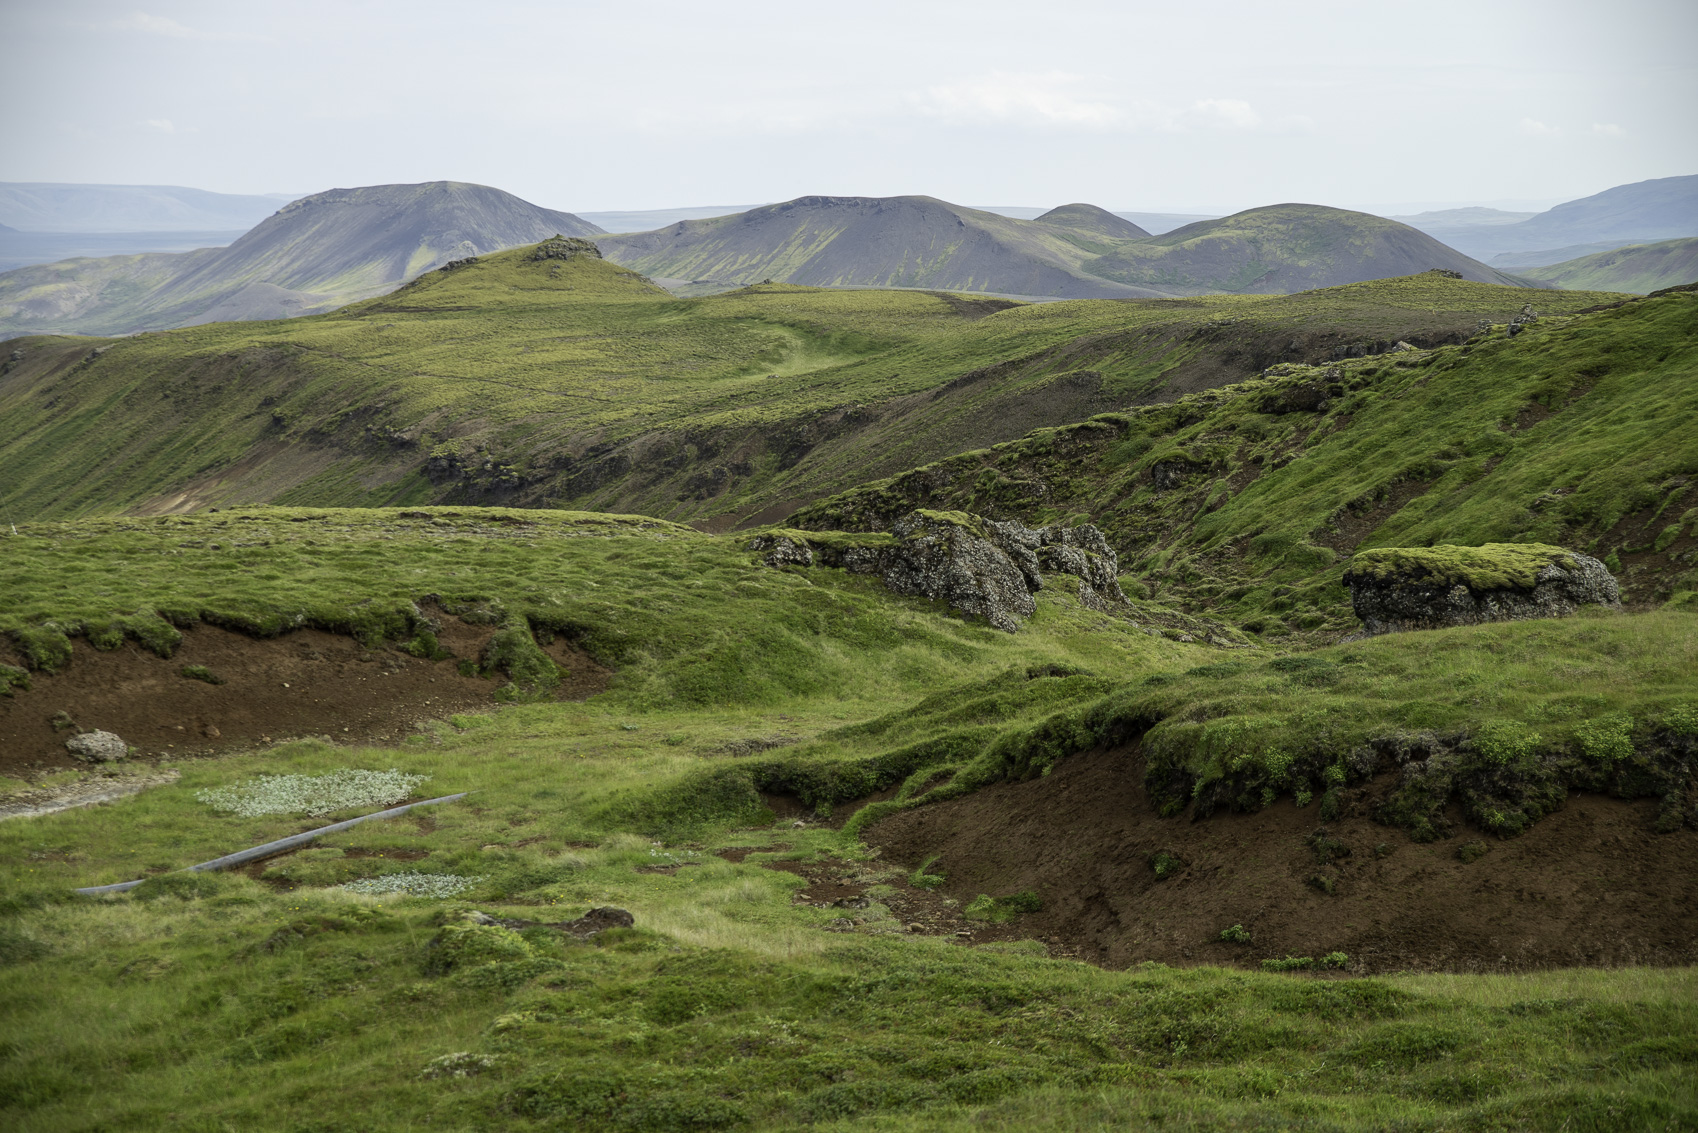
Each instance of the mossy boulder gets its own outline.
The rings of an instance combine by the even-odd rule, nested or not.
[[[1442,545],[1430,547],[1374,549],[1356,553],[1342,579],[1350,591],[1354,610],[1365,626],[1360,636],[1490,622],[1567,616],[1583,605],[1620,606],[1619,586],[1604,564],[1594,558],[1544,544],[1488,544],[1475,547]]]
[[[772,567],[821,565],[880,575],[892,592],[944,601],[956,609],[985,618],[993,626],[1011,633],[1037,609],[1033,594],[1044,587],[1044,571],[1077,576],[1081,601],[1096,608],[1127,601],[1116,580],[1118,562],[1101,531],[1092,525],[1029,528],[1015,521],[996,521],[966,512],[915,510],[897,519],[888,535],[784,530],[756,536],[749,545]]]

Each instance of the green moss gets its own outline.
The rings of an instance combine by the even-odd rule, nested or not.
[[[186,665],[180,671],[181,675],[186,678],[214,685],[221,685],[225,683],[225,679],[219,676],[206,666],[202,665]]]
[[[1036,891],[1027,890],[1009,896],[995,897],[981,893],[963,909],[962,915],[968,919],[990,923],[1005,923],[1026,914],[1041,911],[1043,904]]]
[[[69,664],[73,653],[71,643],[64,629],[52,622],[39,625],[26,625],[12,628],[11,635],[19,651],[30,668],[51,674],[59,671]]]
[[[1448,586],[1462,585],[1476,591],[1512,588],[1532,589],[1539,572],[1549,565],[1573,566],[1572,555],[1561,548],[1539,544],[1495,544],[1474,547],[1442,545],[1428,547],[1380,548],[1358,552],[1349,563],[1348,576],[1379,581],[1394,579],[1411,583]]]
[[[4,664],[0,664],[0,696],[10,697],[14,688],[29,691],[31,687],[30,677],[27,670]]]

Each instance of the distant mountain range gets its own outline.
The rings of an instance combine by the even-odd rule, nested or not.
[[[1467,257],[1410,227],[1366,214],[1311,205],[1279,205],[1197,222],[1157,237],[1123,217],[1093,205],[1071,203],[1025,221],[916,196],[891,198],[807,197],[726,217],[681,222],[652,232],[603,238],[599,243],[608,259],[657,278],[704,287],[747,285],[765,280],[817,286],[912,287],[1048,298],[1172,297],[1213,292],[1280,293],[1443,268],[1478,282],[1524,285],[1523,281]]]
[[[1451,210],[1403,219],[1452,247],[1502,269],[1519,271],[1632,244],[1698,235],[1698,174],[1657,179],[1619,186],[1567,203],[1513,223],[1451,217],[1450,213],[1490,213],[1498,210]]]
[[[1627,246],[1528,271],[1527,277],[1570,290],[1607,290],[1644,294],[1665,288],[1698,282],[1698,238],[1686,238],[1647,244]]]
[[[0,272],[0,338],[38,332],[116,334],[225,320],[278,318],[323,311],[392,289],[445,262],[561,235],[597,237],[606,257],[688,296],[770,281],[833,287],[915,288],[1041,299],[1162,298],[1214,293],[1283,293],[1441,269],[1477,282],[1591,288],[1653,289],[1686,272],[1683,255],[1666,249],[1566,266],[1595,253],[1677,237],[1698,237],[1698,175],[1625,185],[1533,215],[1480,207],[1446,209],[1397,219],[1310,204],[1275,205],[1169,227],[1178,215],[1111,212],[1083,202],[1046,210],[977,210],[926,196],[872,197],[813,196],[735,211],[735,205],[577,215],[542,208],[496,189],[450,181],[334,190],[284,204],[226,248],[227,231],[109,233],[113,227],[227,217],[277,204],[276,199],[147,186],[0,185],[0,224],[99,224],[107,233],[0,232],[0,267],[12,256],[41,256],[41,241],[73,253],[118,246],[134,254],[63,260]],[[605,230],[661,219],[670,221],[648,230],[609,235]],[[1497,257],[1483,263],[1469,249]]]
[[[960,206],[923,195],[885,198],[808,196],[726,217],[684,221],[651,232],[608,237],[598,241],[606,258],[648,275],[671,280],[734,286],[769,280],[815,286],[904,287],[1065,298],[1146,297],[1163,294],[1089,275],[1082,266],[1131,232],[1142,234],[1134,225],[1093,206],[1072,206],[1059,224],[1046,219],[1018,220]]]
[[[571,214],[544,209],[494,188],[455,182],[330,190],[289,203],[227,248],[64,261],[0,273],[0,337],[31,333],[115,334],[217,321],[276,318],[322,311],[389,290],[446,262],[545,239],[549,235],[594,236],[602,230]]]
[[[26,232],[85,233],[215,231],[246,231],[297,197],[286,194],[236,195],[177,186],[104,185],[52,183],[0,183],[0,226]]]

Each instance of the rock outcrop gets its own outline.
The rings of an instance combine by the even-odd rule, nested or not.
[[[1368,550],[1356,554],[1342,579],[1350,590],[1354,612],[1365,626],[1357,638],[1392,632],[1503,621],[1567,616],[1583,605],[1620,606],[1619,589],[1608,569],[1594,558],[1543,544],[1489,544],[1478,547],[1443,546]]]
[[[592,241],[576,237],[566,237],[557,235],[541,243],[534,249],[529,258],[536,261],[551,259],[570,259],[577,255],[588,255],[598,259],[603,257],[599,247]]]
[[[66,748],[79,758],[97,763],[121,760],[128,755],[128,746],[122,738],[111,732],[97,730],[77,735],[66,741]]]
[[[879,575],[893,592],[944,601],[959,611],[985,618],[992,626],[1011,633],[1037,609],[1033,594],[1045,587],[1044,572],[1077,577],[1080,600],[1094,609],[1127,602],[1116,581],[1117,557],[1100,530],[1091,525],[1031,528],[1014,521],[995,521],[959,512],[914,511],[897,519],[888,536],[851,536],[797,531],[759,535],[750,544],[770,567],[824,565]]]

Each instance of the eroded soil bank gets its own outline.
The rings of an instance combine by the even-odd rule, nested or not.
[[[31,688],[0,699],[0,774],[22,778],[54,769],[89,766],[69,754],[64,741],[78,729],[116,732],[145,758],[217,754],[296,736],[327,735],[346,742],[394,742],[414,732],[426,721],[491,706],[506,677],[461,676],[458,661],[479,659],[494,629],[444,617],[439,642],[453,657],[433,663],[392,648],[368,649],[353,638],[316,630],[299,630],[274,639],[258,639],[205,624],[186,630],[175,656],[165,660],[129,641],[112,652],[97,651],[81,639],[73,639],[73,661],[56,675],[31,674]],[[544,650],[566,674],[557,696],[580,700],[605,689],[611,674],[558,638]],[[182,675],[188,667],[200,667],[224,683],[216,684]]]
[[[1351,973],[1409,970],[1502,971],[1571,966],[1663,965],[1698,963],[1698,832],[1654,833],[1656,802],[1578,795],[1518,838],[1499,841],[1457,824],[1457,836],[1425,845],[1368,818],[1378,792],[1391,786],[1391,775],[1357,793],[1338,820],[1325,824],[1323,849],[1315,849],[1319,807],[1298,808],[1285,799],[1256,814],[1218,813],[1203,821],[1159,817],[1144,792],[1142,757],[1133,746],[1064,760],[1044,779],[992,786],[965,797],[897,813],[864,833],[889,861],[916,865],[932,854],[941,855],[931,870],[948,878],[941,891],[964,905],[980,893],[1003,896],[1032,888],[1044,908],[1017,921],[1020,936],[1065,944],[1068,953],[1117,969],[1143,961],[1256,965],[1263,958],[1348,953]],[[1250,931],[1249,944],[1223,943],[1218,934],[1233,924]],[[1151,860],[1162,851],[1179,862],[1162,880]],[[1466,862],[1461,850],[1471,842],[1485,846],[1485,854]]]

